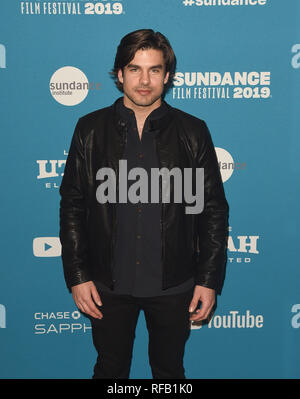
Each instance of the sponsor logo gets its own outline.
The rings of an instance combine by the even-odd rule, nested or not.
[[[292,328],[296,328],[294,329],[300,328],[300,304],[294,304],[291,309],[291,312],[294,313],[294,314],[291,319],[291,324]]]
[[[62,15],[68,16],[69,15],[120,15],[125,13],[123,9],[123,5],[122,0],[115,0],[109,1],[105,0],[101,2],[94,2],[81,0],[80,2],[75,0],[63,1],[55,1],[20,1],[20,11],[21,15],[49,15],[53,16]]]
[[[42,181],[51,179],[52,181],[48,181],[44,183],[46,189],[53,188],[57,189],[60,187],[57,183],[57,181],[53,181],[54,180],[64,175],[64,167],[66,162],[66,158],[62,160],[38,160],[36,161],[38,165],[38,172],[37,179]],[[63,153],[64,156],[68,156],[68,153],[65,149]]]
[[[291,64],[294,69],[296,69],[300,68],[300,44],[294,44],[291,49],[291,52],[294,54],[291,60]]]
[[[213,315],[213,316],[207,325],[208,328],[221,329],[219,328],[242,329],[251,329],[262,328],[263,326],[264,319],[263,315],[257,315],[251,314],[251,310],[246,310],[246,312],[241,312],[237,310],[232,310],[228,313],[223,315]],[[191,329],[200,329],[206,323],[202,322],[191,322]]]
[[[0,328],[6,328],[6,309],[4,305],[2,304],[0,304]]]
[[[227,181],[232,175],[235,170],[245,170],[246,166],[246,162],[235,162],[233,159],[232,155],[226,150],[222,148],[216,147],[215,148],[217,157],[221,175],[223,183]]]
[[[172,98],[181,100],[192,99],[206,100],[231,99],[265,99],[271,96],[270,86],[271,82],[271,72],[263,72],[253,71],[251,72],[226,72],[222,73],[218,72],[176,72],[174,80],[174,86],[172,89]]]
[[[89,90],[94,90],[92,89],[100,90],[100,83],[95,83],[89,82],[85,74],[79,69],[75,67],[70,66],[66,66],[57,70],[51,77],[49,86],[52,97],[59,103],[66,106],[72,106],[77,105],[83,101],[84,101],[88,94]]]
[[[231,235],[232,229],[230,225],[228,229],[230,233],[228,237],[228,250],[229,254],[227,259],[228,263],[251,263],[252,256],[259,254],[257,247],[258,245],[258,241],[260,237],[259,235]]]
[[[46,335],[53,334],[57,335],[60,334],[74,334],[90,332],[91,328],[90,323],[86,323],[83,319],[82,314],[77,310],[71,312],[69,311],[47,312],[38,312],[34,313],[34,334]]]
[[[56,257],[61,256],[61,245],[59,237],[38,237],[33,239],[33,252],[34,256],[39,257]]]
[[[262,6],[266,4],[268,0],[181,0],[183,5],[186,6],[199,6],[197,7],[206,6],[254,6],[258,5]]]
[[[6,49],[4,45],[2,44],[0,44],[0,68],[2,69],[6,68]]]

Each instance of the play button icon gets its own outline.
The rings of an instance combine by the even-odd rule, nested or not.
[[[61,256],[61,244],[59,238],[60,237],[38,237],[33,240],[33,252],[34,256],[39,257],[54,257]]]

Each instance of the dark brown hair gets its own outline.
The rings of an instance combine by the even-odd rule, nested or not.
[[[159,32],[155,32],[151,29],[141,29],[129,33],[121,39],[119,46],[118,46],[113,69],[112,68],[111,74],[119,91],[123,91],[123,85],[118,79],[118,72],[121,68],[122,72],[125,66],[129,64],[134,57],[137,51],[143,49],[154,49],[162,51],[165,64],[165,73],[169,72],[169,78],[167,83],[165,86],[165,91],[172,85],[176,67],[176,58],[173,50],[167,38]]]

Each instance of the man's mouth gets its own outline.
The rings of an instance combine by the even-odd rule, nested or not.
[[[152,91],[149,89],[137,89],[137,92],[141,95],[146,95],[150,93]]]

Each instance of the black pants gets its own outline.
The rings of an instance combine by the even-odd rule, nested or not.
[[[93,342],[98,353],[97,362],[94,368],[93,378],[129,378],[135,332],[137,322],[140,311],[143,310],[149,335],[149,341],[148,354],[153,378],[168,379],[185,379],[183,363],[184,349],[190,333],[190,325],[188,308],[193,295],[193,289],[181,294],[142,298],[125,295],[118,295],[99,292],[103,305],[99,307],[104,317],[100,319],[91,318]]]

